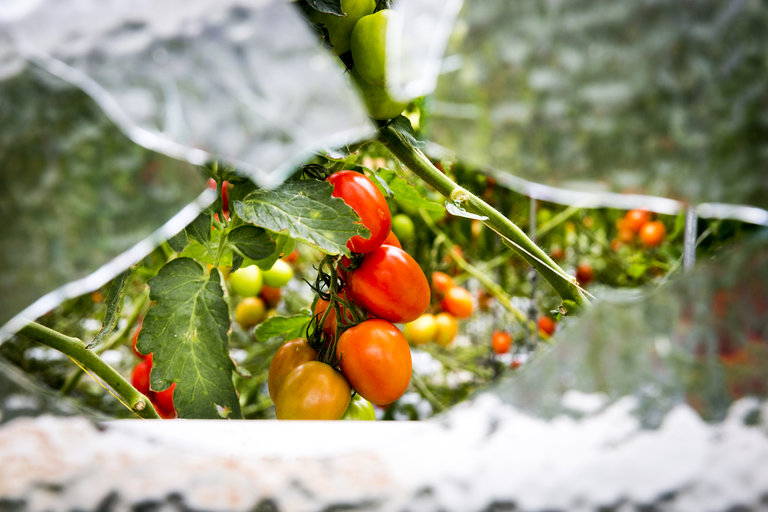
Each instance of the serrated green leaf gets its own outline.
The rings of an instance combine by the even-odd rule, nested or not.
[[[407,143],[411,146],[417,148],[421,148],[425,147],[425,143],[417,139],[410,121],[407,117],[400,115],[392,120],[389,124],[400,136]]]
[[[275,190],[257,190],[248,195],[243,201],[234,201],[234,207],[237,215],[245,221],[278,233],[288,234],[292,238],[301,240],[329,254],[350,254],[345,244],[351,237],[357,235],[367,238],[370,234],[369,230],[363,226],[357,214],[342,200],[332,196],[333,187],[330,183],[312,180],[302,180],[286,184]]]
[[[132,280],[133,274],[133,269],[129,268],[117,275],[110,286],[105,303],[107,307],[101,330],[97,334],[95,338],[86,346],[86,349],[92,349],[96,347],[103,341],[104,337],[112,331],[117,323],[120,308],[122,304],[125,290]]]
[[[241,268],[243,264],[244,260],[244,257],[240,254],[236,253],[232,253],[232,264],[230,270],[230,272],[234,272]]]
[[[206,213],[202,213],[191,223],[186,228],[186,232],[188,236],[200,243],[205,244],[209,242],[211,238],[211,233],[212,217]]]
[[[263,228],[248,225],[236,227],[227,235],[229,243],[238,252],[243,256],[255,260],[261,260],[266,258],[275,253],[277,246],[275,242]]]
[[[302,314],[289,317],[276,316],[272,317],[258,325],[254,331],[255,336],[258,341],[266,342],[275,337],[284,336],[286,340],[292,339],[305,336],[305,329],[313,317],[308,314]]]
[[[176,252],[180,253],[184,250],[187,245],[188,241],[187,237],[186,230],[182,230],[172,237],[168,239],[168,243],[172,250]]]
[[[242,418],[239,402],[232,378],[235,366],[228,354],[228,332],[230,328],[229,310],[221,283],[221,275],[217,269],[212,269],[210,277],[206,277],[203,268],[195,261],[182,257],[167,263],[149,283],[151,300],[155,302],[146,316],[136,345],[141,353],[153,353],[153,367],[150,380],[152,390],[163,391],[175,383],[174,404],[180,417],[213,419],[221,418],[216,406],[224,407],[232,418]]]
[[[397,175],[394,171],[387,169],[381,169],[375,174],[387,183],[393,194],[396,201],[416,210],[421,208],[425,209],[432,219],[437,220],[442,219],[445,215],[445,207],[437,203],[428,200],[421,196],[415,188],[403,178]]]
[[[266,258],[257,261],[246,259],[245,265],[256,264],[261,270],[269,270],[280,257],[288,256],[294,249],[294,240],[287,235],[275,234],[273,235],[278,246],[277,247],[273,254]]]

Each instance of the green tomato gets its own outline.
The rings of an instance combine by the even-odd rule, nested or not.
[[[230,273],[229,281],[233,291],[243,297],[249,297],[256,296],[260,291],[263,285],[263,279],[262,272],[255,264]]]
[[[540,208],[536,216],[538,225],[542,225],[548,222],[553,216],[552,211],[546,208]]]
[[[388,20],[394,15],[392,10],[386,9],[360,19],[353,29],[350,44],[355,66],[362,78],[370,84],[384,88],[386,81],[386,36]]]
[[[370,116],[378,120],[388,120],[398,116],[406,107],[408,103],[399,103],[392,99],[383,87],[372,85],[361,78],[355,65],[351,73],[353,79],[361,91],[362,95]]]
[[[331,44],[335,55],[342,55],[350,50],[350,40],[353,29],[358,21],[363,17],[373,13],[376,6],[376,0],[341,0],[341,7],[346,16],[342,17],[331,14],[313,10],[310,15],[310,19],[315,23],[323,23],[326,27],[328,31]]]
[[[356,394],[350,402],[348,408],[340,420],[367,421],[371,421],[375,420],[375,412],[372,404],[368,401],[358,394]]]
[[[266,285],[275,288],[279,288],[285,285],[290,281],[294,274],[291,266],[283,260],[278,259],[274,264],[271,269],[263,273],[263,280]]]
[[[409,216],[404,214],[397,214],[392,219],[392,229],[399,240],[407,240],[412,239],[415,233],[415,227],[413,222]]]

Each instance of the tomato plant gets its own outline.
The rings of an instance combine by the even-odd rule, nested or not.
[[[349,405],[351,397],[351,388],[342,374],[327,364],[317,361],[309,361],[294,368],[285,378],[281,385],[275,402],[277,418],[283,420],[338,420],[343,416]]]
[[[271,268],[263,273],[263,283],[267,286],[275,288],[279,288],[286,285],[293,277],[294,273],[290,265],[281,259],[278,259]]]
[[[639,232],[639,236],[643,244],[647,247],[654,247],[660,245],[663,241],[666,235],[666,229],[664,225],[661,221],[652,221],[643,225]]]
[[[342,55],[350,50],[350,40],[353,29],[360,18],[372,14],[376,7],[376,0],[341,0],[341,7],[345,14],[343,17],[328,13],[325,13],[313,10],[310,16],[311,20],[315,23],[323,23],[328,31],[330,42],[334,54],[338,55]]]
[[[285,343],[275,353],[270,364],[268,374],[268,385],[269,395],[274,402],[283,383],[289,373],[297,367],[307,362],[317,360],[318,354],[317,350],[311,347],[305,338],[296,338]]]
[[[266,307],[263,300],[257,297],[246,297],[238,304],[235,310],[235,319],[240,326],[244,329],[250,328],[258,324],[263,320],[266,313]]]
[[[342,170],[331,175],[328,180],[333,186],[333,196],[341,198],[348,205],[359,215],[364,226],[370,230],[370,236],[366,238],[356,235],[350,239],[347,245],[351,251],[361,253],[368,253],[381,246],[388,236],[391,229],[391,216],[389,208],[383,195],[370,179],[359,173],[352,171]]]
[[[429,285],[423,272],[416,261],[404,251],[393,246],[384,245],[366,255],[360,267],[348,273],[349,294],[356,304],[370,312],[373,316],[393,322],[411,322],[423,314],[429,305],[430,298]]]
[[[404,335],[407,341],[412,344],[417,345],[427,343],[433,340],[437,332],[437,326],[434,315],[429,314],[425,314],[412,322],[405,324]]]
[[[493,350],[496,354],[504,354],[509,352],[512,342],[512,337],[510,333],[503,331],[497,330],[493,330],[491,342]]]
[[[445,346],[449,345],[453,340],[458,332],[458,322],[454,316],[449,313],[442,312],[435,316],[435,320],[436,330],[434,340],[438,345]]]
[[[402,332],[390,322],[378,319],[365,321],[347,330],[340,336],[336,350],[337,356],[341,358],[340,369],[354,390],[367,400],[376,405],[383,405],[395,402],[406,390],[410,382],[412,366],[410,348]]]
[[[229,282],[233,291],[242,297],[252,297],[258,295],[263,285],[263,273],[255,264],[230,273],[229,278]]]
[[[362,421],[375,421],[375,412],[372,404],[368,401],[358,394],[356,394],[351,400],[347,409],[341,419],[343,420]]]
[[[441,303],[442,309],[458,318],[467,318],[472,314],[474,307],[472,301],[471,295],[465,288],[454,286],[447,291]]]

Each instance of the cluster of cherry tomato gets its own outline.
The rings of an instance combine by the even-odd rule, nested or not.
[[[441,311],[437,314],[425,313],[416,320],[405,325],[405,337],[411,344],[416,345],[424,344],[433,341],[442,346],[446,346],[451,343],[458,331],[458,319],[468,318],[472,314],[474,309],[470,293],[465,289],[456,285],[451,277],[441,272],[432,272],[432,288],[436,302]]]
[[[325,278],[323,289],[316,285],[315,290],[318,294],[314,307],[316,329],[308,337],[288,341],[276,352],[269,369],[269,393],[275,404],[277,419],[373,419],[372,404],[383,406],[396,401],[409,387],[412,368],[410,349],[404,335],[394,324],[410,322],[419,318],[430,304],[429,282],[416,261],[402,249],[399,241],[391,230],[391,213],[383,195],[370,179],[359,173],[345,170],[334,173],[327,180],[334,186],[333,195],[340,198],[358,214],[363,224],[370,232],[369,237],[353,236],[346,245],[353,254],[352,258],[327,257],[320,265],[318,282]],[[357,395],[352,400],[352,389]]]
[[[176,417],[176,414],[173,401],[173,393],[177,383],[173,383],[167,390],[160,392],[155,392],[150,389],[150,375],[153,363],[153,354],[144,355],[138,352],[136,348],[137,341],[141,328],[141,323],[133,336],[132,343],[132,349],[135,355],[141,360],[133,369],[131,378],[133,386],[140,392],[149,398],[158,414],[162,419],[172,419]]]
[[[666,235],[666,229],[663,223],[659,220],[653,221],[650,212],[639,209],[629,210],[625,216],[619,219],[616,223],[618,234],[617,238],[612,241],[611,245],[614,250],[618,249],[623,244],[629,244],[634,243],[638,238],[644,247],[655,247],[660,245],[663,241]]]
[[[235,321],[244,329],[249,329],[257,325],[270,316],[279,302],[282,296],[281,288],[293,278],[294,272],[289,262],[299,257],[295,251],[283,259],[278,259],[268,271],[262,271],[258,266],[253,265],[242,268],[228,274],[229,286],[238,296],[243,297],[235,309]]]
[[[395,100],[387,93],[386,58],[386,35],[388,23],[395,14],[392,10],[386,9],[375,12],[377,0],[342,0],[341,6],[346,16],[341,16],[312,10],[310,17],[315,24],[323,24],[328,32],[329,41],[336,55],[343,56],[346,63],[350,62],[350,55],[354,62],[350,70],[353,80],[361,92],[369,113],[374,119],[387,120],[398,116],[406,107],[408,103]]]

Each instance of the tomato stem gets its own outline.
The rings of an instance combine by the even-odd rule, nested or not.
[[[573,277],[567,274],[537,245],[515,224],[481,199],[470,192],[464,190],[449,178],[438,170],[422,152],[407,142],[393,127],[388,125],[380,129],[378,140],[406,167],[446,198],[451,198],[457,189],[462,190],[462,207],[469,212],[487,217],[484,224],[501,236],[504,241],[550,283],[553,288],[564,301],[572,301],[579,309],[587,305],[587,300]]]
[[[125,404],[138,416],[142,418],[161,419],[149,399],[137,390],[113,368],[102,360],[99,356],[92,351],[85,348],[85,344],[79,339],[67,336],[35,322],[31,322],[17,333],[57,350],[68,356],[78,364],[90,371],[100,378],[116,392]]]

